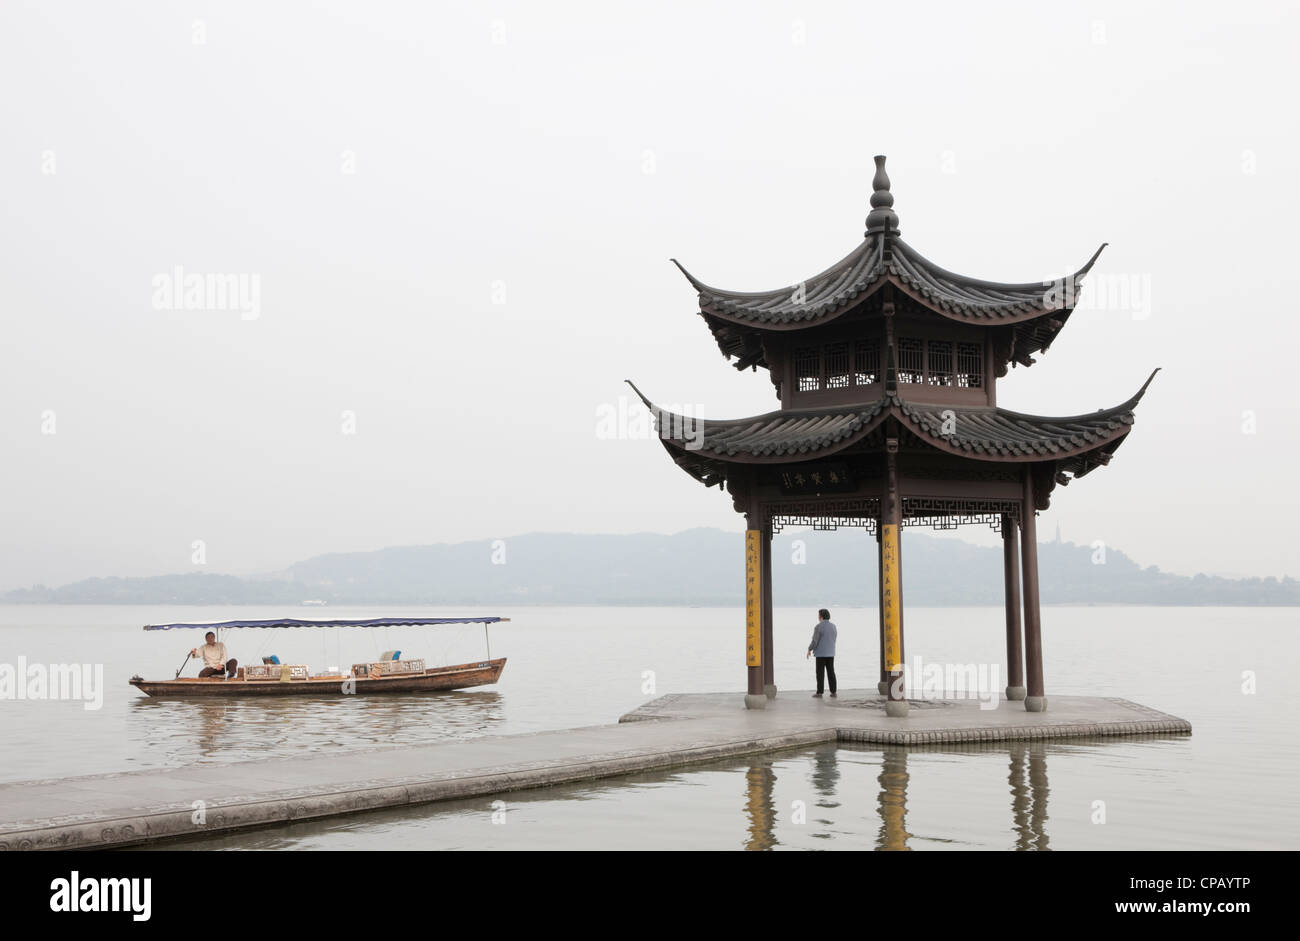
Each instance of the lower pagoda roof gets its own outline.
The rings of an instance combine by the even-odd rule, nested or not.
[[[870,404],[814,409],[780,410],[754,417],[728,420],[705,420],[661,410],[632,386],[655,418],[662,442],[683,469],[706,484],[721,483],[729,466],[740,464],[778,464],[816,460],[844,452],[860,444],[871,445],[888,418],[895,418],[901,428],[935,450],[982,462],[1014,463],[1057,462],[1058,469],[1079,477],[1106,463],[1134,425],[1136,407],[1153,379],[1155,371],[1138,392],[1123,404],[1089,414],[1066,417],[1033,416],[991,406],[976,407],[911,403],[892,390]]]

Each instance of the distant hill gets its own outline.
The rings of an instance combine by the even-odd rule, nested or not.
[[[500,547],[487,540],[323,555],[295,564],[282,573],[252,578],[198,573],[132,578],[93,578],[57,588],[37,586],[0,595],[8,603],[239,604],[297,604],[304,599],[321,599],[333,604],[477,604],[724,605],[740,603],[742,534],[702,528],[674,534],[595,535],[539,533],[510,538]],[[1104,564],[1094,564],[1091,547],[1049,541],[1039,545],[1041,597],[1044,604],[1300,605],[1300,582],[1295,579],[1179,576],[1141,567],[1118,550],[1107,548]],[[787,530],[774,540],[774,602],[779,605],[874,606],[876,590],[875,540],[861,531],[815,532]],[[1003,591],[1001,550],[906,530],[902,547],[903,591],[907,604],[924,606],[1001,605]]]

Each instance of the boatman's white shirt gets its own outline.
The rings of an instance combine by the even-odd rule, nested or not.
[[[204,644],[197,649],[206,667],[224,669],[227,659],[226,647],[223,642],[214,644]]]

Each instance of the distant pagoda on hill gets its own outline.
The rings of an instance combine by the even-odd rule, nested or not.
[[[767,368],[781,404],[778,410],[750,418],[715,421],[663,411],[636,390],[655,417],[662,443],[680,468],[707,486],[725,487],[746,519],[747,707],[761,708],[774,696],[771,549],[772,536],[786,526],[863,527],[880,543],[880,689],[890,716],[907,715],[903,675],[904,654],[899,531],[903,526],[985,524],[1001,531],[1004,547],[1008,700],[1023,700],[1028,711],[1046,710],[1041,651],[1035,512],[1047,509],[1053,489],[1108,463],[1133,426],[1136,408],[1155,372],[1131,399],[1087,415],[1042,418],[997,407],[996,383],[1013,365],[1031,366],[1067,324],[1081,286],[1104,245],[1073,275],[1053,281],[1009,285],[957,275],[934,264],[901,239],[883,155],[878,157],[864,240],[840,262],[797,286],[749,294],[710,287],[678,265],[698,294],[700,312],[723,354],[739,369]],[[1021,580],[1023,572],[1024,661],[1022,665]]]

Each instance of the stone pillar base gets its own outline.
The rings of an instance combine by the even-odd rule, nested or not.
[[[764,694],[767,699],[775,699],[777,696],[777,687],[773,684],[766,684],[764,687]]]
[[[1047,698],[1044,696],[1040,697],[1036,696],[1029,696],[1024,700],[1026,712],[1043,712],[1047,710]]]
[[[766,708],[768,697],[764,695],[745,694],[745,707],[748,709],[754,709],[761,710]]]
[[[906,700],[887,700],[885,707],[885,711],[887,716],[896,718],[907,717],[909,713],[909,707]]]
[[[883,696],[888,695],[889,689],[889,685],[888,681],[879,681],[877,686],[879,694]]]
[[[1011,701],[1020,701],[1026,699],[1026,687],[1022,686],[1008,686],[1006,689],[1006,698]]]

